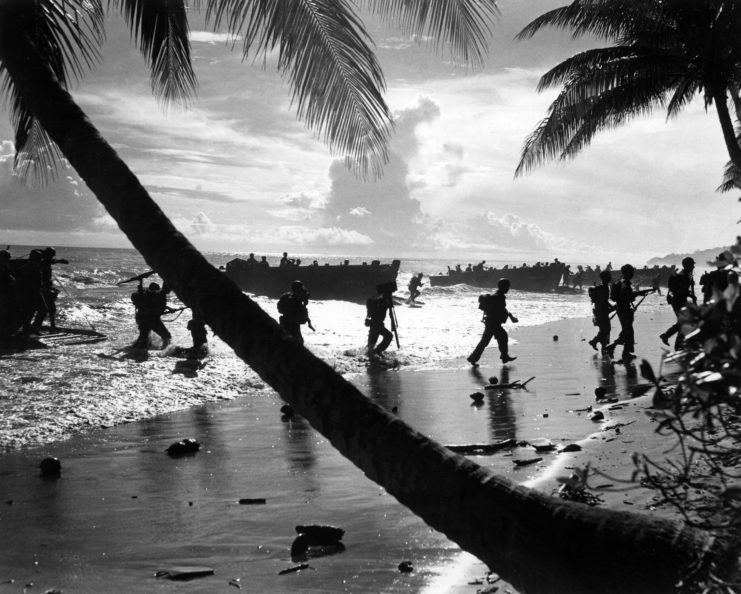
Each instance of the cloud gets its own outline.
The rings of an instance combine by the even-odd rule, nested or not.
[[[231,43],[242,38],[240,36],[236,36],[226,33],[220,33],[205,31],[191,31],[189,35],[190,41],[194,43],[206,43],[212,45],[218,43]]]
[[[496,253],[516,258],[549,257],[553,255],[574,257],[579,255],[586,256],[595,253],[596,247],[585,244],[554,234],[531,222],[527,222],[517,215],[510,213],[499,216],[493,212],[482,212],[463,221],[440,222],[433,233],[432,238],[438,249],[449,251],[466,251],[484,255]]]
[[[389,160],[380,179],[368,180],[360,179],[347,169],[341,160],[336,160],[330,165],[329,173],[331,187],[323,212],[323,224],[352,230],[372,239],[374,243],[385,248],[396,249],[421,246],[426,242],[427,230],[426,218],[421,210],[419,201],[412,196],[414,181],[409,179],[409,161],[418,153],[419,143],[415,132],[421,124],[433,121],[440,115],[439,107],[428,98],[420,98],[413,107],[398,111],[394,118],[395,127],[389,150]]]
[[[211,233],[216,230],[216,227],[206,214],[199,212],[190,224],[190,229],[194,235],[202,235],[207,233]]]
[[[41,231],[77,231],[87,228],[95,220],[104,214],[104,208],[93,196],[66,160],[62,160],[56,180],[42,187],[36,188],[23,184],[13,171],[14,143],[5,139],[0,146],[0,211],[2,211],[2,224],[5,229],[21,229]]]

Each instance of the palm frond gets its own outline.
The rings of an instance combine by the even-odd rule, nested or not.
[[[700,92],[700,86],[696,78],[691,75],[685,75],[679,77],[675,88],[667,107],[667,119],[672,118],[677,116],[682,109],[688,105],[694,96]]]
[[[35,2],[16,2],[15,5],[28,5],[18,9],[19,26],[24,26],[30,34],[30,38],[41,54],[47,57],[49,66],[57,79],[66,87],[72,77],[80,81],[85,73],[96,65],[100,59],[100,47],[104,39],[104,11],[100,0],[39,0]],[[15,6],[10,10],[17,10]]]
[[[573,39],[588,35],[603,39],[616,39],[635,28],[643,30],[649,28],[649,22],[658,18],[661,4],[660,0],[576,0],[570,4],[547,12],[530,22],[514,39],[521,40],[530,38],[546,27],[561,29],[570,29]]]
[[[342,2],[326,0],[208,0],[206,18],[217,27],[224,23],[232,35],[244,35],[243,51],[246,58],[252,53],[260,55],[277,48],[279,52],[278,69],[288,76],[292,90],[292,102],[296,105],[299,118],[323,137],[333,151],[340,151],[350,156],[357,172],[364,173],[371,169],[376,175],[387,158],[387,145],[391,124],[391,116],[382,95],[385,84],[380,67],[369,45],[370,41],[356,14]]]
[[[28,39],[47,60],[47,66],[62,86],[66,88],[71,78],[81,79],[87,69],[91,69],[100,58],[99,48],[104,38],[104,14],[100,0],[40,0],[36,2],[17,2],[3,6],[3,18],[25,31]],[[30,113],[4,69],[0,65],[0,87],[11,116],[11,122],[14,128],[16,153],[14,163],[15,172],[21,181],[39,185],[55,179],[62,153]]]
[[[731,161],[730,161],[725,164],[722,183],[716,188],[715,192],[724,193],[741,188],[741,168],[739,167]]]
[[[600,92],[600,88],[606,88],[620,84],[620,80],[631,76],[631,70],[649,71],[647,70],[677,72],[682,65],[674,55],[635,47],[625,47],[619,46],[587,50],[576,54],[557,65],[543,75],[538,83],[537,91],[541,92],[547,88],[563,84],[571,80],[577,74],[582,77],[586,77],[588,73],[595,86],[595,92]]]
[[[430,0],[411,2],[401,2],[397,0],[364,0],[360,5],[385,18],[392,24],[397,26],[404,32],[422,37],[429,36],[436,44],[438,51],[446,44],[450,47],[453,58],[477,66],[481,65],[486,54],[493,24],[499,13],[496,0]]]
[[[596,134],[602,131],[617,128],[638,117],[649,115],[658,107],[663,107],[665,103],[664,94],[653,87],[647,87],[639,82],[633,81],[623,85],[619,88],[609,90],[590,102],[588,113],[579,119],[580,124],[563,147],[558,157],[562,161],[572,159],[580,152],[589,145]]]
[[[111,0],[113,4],[119,6],[132,35],[134,42],[140,49],[151,72],[150,80],[153,93],[158,100],[186,104],[194,97],[197,83],[191,60],[188,23],[186,11],[185,0]]]
[[[22,150],[16,152],[14,159],[14,171],[21,181],[35,187],[44,186],[56,179],[63,156],[59,148],[51,139],[44,128],[39,124],[37,120],[33,119],[30,126],[30,131],[24,143]]]
[[[556,158],[563,160],[571,158],[588,145],[597,132],[619,126],[636,117],[647,114],[657,107],[663,107],[665,101],[664,96],[674,80],[670,74],[661,78],[662,70],[655,67],[651,69],[626,70],[617,85],[614,78],[608,75],[609,83],[595,81],[594,72],[574,73],[549,108],[549,114],[526,139],[518,166],[515,172],[515,177],[522,175],[543,162]]]

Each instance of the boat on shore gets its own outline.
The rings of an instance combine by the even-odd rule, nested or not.
[[[382,264],[378,259],[369,263],[355,264],[293,265],[274,267],[264,267],[249,263],[244,259],[237,258],[228,262],[225,267],[225,274],[243,291],[253,294],[277,298],[290,289],[290,284],[297,280],[302,282],[314,300],[343,300],[363,303],[370,297],[376,294],[378,285],[396,281],[401,260],[394,260],[389,264]]]
[[[496,288],[499,279],[506,278],[510,281],[512,289],[533,292],[550,292],[559,286],[566,266],[559,261],[542,265],[528,265],[498,268],[489,268],[469,270],[457,270],[449,269],[448,274],[430,275],[430,282],[431,286],[449,286],[460,284],[483,288]]]
[[[636,268],[632,282],[633,287],[668,287],[668,281],[670,276],[679,270],[675,265],[669,266],[659,266]],[[588,268],[582,272],[581,285],[588,287],[602,282],[599,277],[600,271],[597,269]],[[621,279],[621,274],[619,269],[611,269],[613,282]],[[579,278],[578,273],[572,273],[569,280],[573,286],[579,282]]]

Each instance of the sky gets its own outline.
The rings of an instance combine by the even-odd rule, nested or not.
[[[74,98],[175,224],[202,251],[358,256],[531,262],[555,258],[574,263],[632,262],[639,265],[652,257],[732,244],[738,232],[738,196],[716,193],[727,157],[714,107],[706,113],[700,97],[677,118],[669,121],[661,111],[599,136],[574,160],[543,165],[522,177],[513,177],[525,139],[545,114],[557,91],[535,92],[540,76],[560,61],[589,46],[588,40],[573,41],[567,33],[549,30],[528,41],[513,41],[520,29],[539,14],[565,3],[561,0],[502,0],[484,65],[477,69],[452,64],[448,53],[405,35],[370,17],[365,20],[386,78],[386,99],[396,121],[387,164],[379,180],[359,179],[298,119],[290,101],[290,88],[274,68],[275,56],[259,64],[243,60],[239,46],[202,27],[202,14],[191,18],[191,45],[199,84],[197,98],[186,108],[160,106],[151,95],[147,70],[119,16],[110,16],[101,64],[72,90]],[[131,246],[71,167],[61,168],[57,181],[44,187],[22,186],[12,172],[13,136],[6,105],[0,115],[0,244],[111,247]]]

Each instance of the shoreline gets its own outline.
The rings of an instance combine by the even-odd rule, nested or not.
[[[152,575],[167,565],[204,565],[216,568],[215,576],[192,581],[192,592],[222,591],[231,579],[240,579],[256,591],[268,593],[369,591],[465,594],[488,572],[483,564],[425,524],[354,467],[300,417],[288,422],[280,418],[281,398],[268,387],[247,396],[205,404],[106,429],[87,431],[70,439],[0,455],[0,498],[13,503],[0,506],[0,523],[14,536],[0,556],[0,593],[17,591],[4,579],[79,592],[149,592],[156,588]],[[470,459],[514,480],[550,493],[555,487],[555,475],[593,459],[610,461],[623,470],[633,444],[614,439],[589,439],[596,429],[640,413],[646,399],[628,399],[629,406],[611,412],[605,424],[595,424],[578,411],[594,401],[593,389],[601,384],[625,400],[638,377],[621,366],[605,366],[585,342],[594,328],[587,319],[570,319],[512,330],[514,364],[499,366],[496,346],[488,348],[477,371],[465,362],[465,353],[437,368],[389,369],[348,378],[364,393],[419,431],[444,444],[494,442],[509,438],[528,441],[545,437],[557,443],[585,440],[587,447],[575,454],[545,453],[541,463],[520,467],[511,462],[529,448]],[[346,529],[344,552],[309,560],[313,571],[278,577],[278,571],[294,564],[289,554],[294,525],[304,523],[336,524]],[[659,315],[637,321],[638,354],[656,362],[661,352],[657,331],[671,318]],[[526,390],[487,391],[483,406],[473,406],[469,394],[486,384],[490,375],[522,380],[536,376]],[[190,436],[204,444],[196,456],[172,460],[163,452],[170,443]],[[58,455],[63,465],[62,477],[54,482],[39,478],[37,464],[46,455]],[[642,503],[619,496],[602,504],[641,512]],[[239,498],[266,498],[265,506],[238,506]],[[414,562],[415,572],[401,575],[396,567],[405,558]],[[645,439],[662,447],[653,432],[643,430]],[[638,427],[637,422],[620,434],[627,440]],[[471,336],[471,349],[479,337]]]

